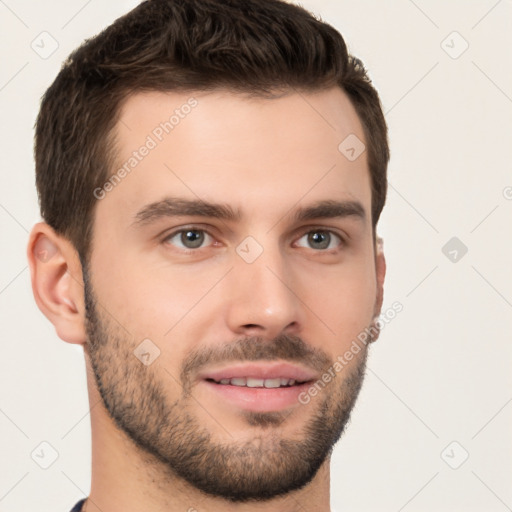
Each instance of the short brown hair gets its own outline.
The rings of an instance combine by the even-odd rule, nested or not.
[[[345,43],[339,32],[301,7],[278,0],[147,0],[117,20],[94,38],[87,40],[69,56],[55,80],[44,95],[36,124],[35,145],[36,179],[42,217],[58,233],[70,239],[84,263],[89,259],[96,198],[92,191],[104,183],[112,172],[114,146],[112,133],[119,116],[120,105],[129,95],[140,91],[196,91],[223,88],[233,91],[271,97],[277,91],[317,91],[338,85],[347,94],[356,110],[364,129],[372,190],[372,222],[375,227],[385,202],[389,153],[386,124],[377,92],[372,85],[361,62],[349,54]]]

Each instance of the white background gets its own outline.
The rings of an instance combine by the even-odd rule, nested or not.
[[[353,53],[363,60],[380,93],[389,125],[392,153],[389,196],[379,230],[385,241],[388,269],[384,309],[399,300],[405,309],[383,330],[380,340],[372,346],[367,378],[346,434],[334,450],[332,465],[332,506],[339,511],[512,511],[512,371],[512,241],[512,78],[510,51],[512,47],[512,1],[308,0],[302,4],[339,29]],[[0,512],[66,511],[90,490],[90,430],[83,357],[79,350],[61,341],[33,301],[25,253],[29,229],[39,220],[32,155],[33,127],[41,95],[56,76],[62,61],[85,38],[93,35],[134,6],[136,1],[62,0],[30,1],[0,0],[1,64],[0,68],[1,146],[0,216],[2,261],[0,268],[1,351],[0,356]],[[59,455],[49,469],[42,469],[30,455],[33,451],[51,458],[51,449],[39,444],[46,440]],[[50,52],[53,38],[59,47],[44,60],[30,47],[33,41]],[[460,248],[441,249],[454,236],[469,249],[463,257]]]

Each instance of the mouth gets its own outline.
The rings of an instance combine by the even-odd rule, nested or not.
[[[258,364],[253,363],[228,367],[206,372],[200,376],[200,381],[203,385],[202,389],[208,394],[206,403],[216,404],[220,401],[229,404],[231,410],[234,407],[255,412],[266,412],[277,411],[301,405],[298,398],[316,379],[315,372],[302,367],[286,363]]]
[[[252,388],[278,388],[289,387],[306,383],[311,381],[299,381],[295,379],[290,379],[282,377],[270,378],[265,379],[254,377],[236,377],[234,378],[223,378],[219,380],[216,380],[212,378],[205,378],[206,381],[222,385],[227,385]]]

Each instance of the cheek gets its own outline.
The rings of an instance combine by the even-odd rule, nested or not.
[[[188,331],[196,330],[199,312],[202,311],[200,302],[204,302],[212,308],[212,296],[208,294],[226,271],[221,268],[212,268],[207,272],[199,272],[190,267],[178,266],[169,264],[143,265],[140,260],[127,257],[113,265],[104,264],[96,273],[95,277],[98,299],[116,321],[137,340],[149,338],[162,348],[171,345],[175,348],[177,335],[186,326]]]
[[[335,334],[337,342],[345,342],[349,341],[367,327],[373,318],[376,296],[376,280],[373,266],[366,264],[362,260],[360,264],[342,267],[324,274],[319,273],[307,277],[308,283],[305,283],[305,288],[310,290],[304,300],[318,316]]]

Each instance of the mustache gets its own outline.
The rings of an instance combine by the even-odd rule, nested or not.
[[[304,342],[299,336],[282,334],[270,341],[260,336],[239,339],[224,345],[204,348],[200,350],[192,352],[186,356],[183,362],[180,377],[185,389],[192,379],[193,375],[197,374],[205,365],[218,364],[229,362],[240,362],[265,360],[267,361],[280,360],[299,363],[320,372],[334,363],[326,352],[320,349],[311,347]]]

